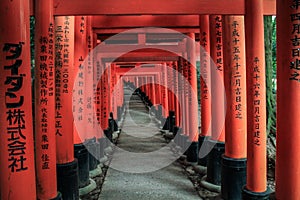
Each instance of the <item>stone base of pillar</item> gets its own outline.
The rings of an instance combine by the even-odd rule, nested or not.
[[[89,185],[89,157],[88,152],[85,146],[81,143],[82,144],[75,144],[74,147],[74,157],[77,158],[78,162],[79,188],[82,188],[88,185]]]
[[[208,190],[212,191],[213,192],[220,193],[221,191],[221,187],[220,185],[216,185],[211,183],[207,181],[207,175],[204,175],[201,180],[200,183],[200,185]]]
[[[198,159],[198,142],[191,142],[191,144],[188,149],[187,152],[187,162],[190,163],[196,163],[197,165]]]
[[[99,163],[100,167],[102,167],[108,164],[109,160],[107,156],[106,155],[100,159],[100,165]]]
[[[210,152],[207,159],[207,177],[206,181],[212,184],[217,185],[221,185],[221,177],[222,163],[221,165],[222,156],[225,152],[225,143],[223,142],[219,142],[211,140],[207,141],[212,144],[209,145],[214,145],[212,150]]]
[[[95,181],[94,180],[90,178],[89,180],[89,184],[88,185],[84,187],[79,189],[79,194],[80,196],[85,195],[89,193],[95,189],[96,189],[97,186]]]
[[[181,148],[181,152],[185,155],[187,155],[188,149],[191,144],[187,135],[181,133],[179,136],[180,137],[179,140],[179,144]]]
[[[57,186],[59,191],[61,192],[63,200],[64,199],[79,199],[79,195],[78,176],[78,161],[76,158],[73,162],[61,164],[57,164]]]
[[[108,147],[104,149],[105,155],[109,155],[113,153],[113,150],[111,146],[108,146]]]
[[[161,122],[162,126],[162,131],[170,130],[169,129],[169,123],[170,119],[168,116],[167,118],[163,118]]]
[[[91,139],[86,142],[85,143],[87,149],[88,149],[89,165],[89,171],[91,171],[97,168],[98,163],[99,165],[98,158],[94,156],[97,156],[98,150],[97,152],[98,148],[98,145],[100,144],[96,143],[96,138],[92,138],[94,139]]]
[[[205,145],[207,144],[203,142],[207,140],[208,140],[209,137],[208,136],[204,136],[200,135],[198,140],[198,144],[200,151],[203,145]],[[207,166],[207,161],[208,155],[205,156],[200,158],[198,158],[198,165],[205,166]]]
[[[199,165],[194,165],[193,168],[196,173],[201,174],[207,174],[207,167]]]
[[[89,174],[90,178],[93,178],[98,176],[102,174],[102,170],[99,164],[98,164],[96,169],[95,167],[95,169],[90,171]]]
[[[104,137],[100,138],[98,140],[99,145],[98,148],[100,149],[98,149],[99,151],[99,156],[98,160],[100,161],[100,159],[102,159],[105,155],[104,150],[107,146],[107,142],[105,141],[108,140]]]
[[[267,190],[264,192],[257,192],[249,191],[246,187],[245,185],[243,188],[242,195],[242,199],[245,200],[269,200],[271,191],[270,191],[268,187]]]
[[[223,155],[222,158],[222,173],[221,190],[221,194],[223,199],[225,200],[238,199],[242,199],[242,191],[243,187],[246,183],[246,169],[247,163],[246,165],[247,160],[246,158],[238,159],[230,158]]]

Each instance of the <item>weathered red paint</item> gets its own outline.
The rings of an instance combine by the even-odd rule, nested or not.
[[[196,60],[196,50],[195,39],[195,35],[194,33],[190,33],[187,35],[191,38],[187,41],[188,56],[189,60],[188,73],[188,80],[189,84],[190,84],[188,88],[189,96],[188,102],[187,102],[189,106],[187,111],[188,111],[189,139],[193,142],[197,142],[199,137],[198,132],[198,109],[197,88],[197,81]]]
[[[72,98],[74,78],[73,67],[74,60],[72,59],[74,56],[74,17],[70,16],[63,17],[55,17],[55,21],[56,53],[59,53],[60,56],[56,56],[55,60],[56,78],[56,92],[55,107],[56,117],[55,115],[56,123],[56,147],[57,163],[60,164],[69,163],[74,161],[73,133],[73,123],[72,102]],[[66,38],[61,40],[58,38]],[[67,58],[63,59],[65,55]],[[64,32],[65,29],[68,32]]]
[[[86,27],[86,16],[75,16],[75,33],[74,56],[74,76],[76,79],[76,83],[75,81],[74,86],[75,92],[73,102],[73,109],[75,119],[74,120],[74,144],[81,144],[86,138],[86,130],[87,124],[84,123],[86,112],[86,107],[87,103],[85,100],[85,68],[88,67],[83,65],[83,61],[85,60],[87,53]]]
[[[300,108],[300,94],[299,49],[299,43],[300,33],[298,28],[299,26],[299,2],[291,0],[285,1],[281,0],[277,0],[277,81],[277,123],[276,168],[276,199],[300,199],[300,159],[299,155],[300,148],[299,144],[300,138],[299,130],[300,130],[299,116]]]
[[[210,89],[211,83],[211,77],[210,56],[210,41],[209,20],[209,16],[207,15],[201,15],[200,18],[200,43],[201,47],[200,52],[201,67],[200,65],[201,77],[200,83],[201,85],[201,135],[204,136],[210,136],[211,134],[211,128],[210,130],[211,124],[211,87]]]
[[[244,17],[240,16],[224,16],[224,78],[225,88],[226,94],[227,112],[225,122],[225,139],[226,143],[225,154],[226,157],[238,159],[242,158],[246,158],[246,144],[247,128],[246,124],[247,120],[246,115],[246,72],[245,49]]]
[[[54,199],[57,195],[56,163],[56,142],[55,111],[55,65],[54,61],[55,45],[54,28],[53,5],[53,0],[48,0],[44,1],[39,1],[35,2],[36,19],[35,30],[35,79],[34,83],[35,91],[35,149],[36,157],[37,189],[37,199]]]
[[[85,25],[86,27],[86,43],[85,41],[86,56],[84,59],[84,101],[86,102],[84,106],[85,111],[84,118],[84,122],[86,125],[85,135],[86,139],[90,139],[94,137],[95,135],[94,129],[95,125],[94,117],[93,113],[94,107],[93,99],[94,95],[92,94],[96,91],[96,87],[94,85],[94,72],[96,75],[96,71],[94,67],[96,67],[96,63],[94,63],[94,59],[93,44],[93,40],[92,23],[93,17],[91,16],[87,16]]]
[[[162,84],[164,87],[162,87],[162,96],[163,102],[162,100],[163,104],[162,103],[163,107],[164,113],[163,111],[164,117],[167,117],[169,113],[168,114],[169,110],[168,97],[168,92],[167,85],[168,87],[167,78],[167,64],[165,63],[163,63],[162,70],[162,74],[161,78]]]
[[[245,4],[244,0],[226,0],[215,2],[208,0],[192,0],[187,4],[185,0],[169,0],[159,1],[161,0],[143,1],[117,0],[113,1],[108,0],[104,0],[100,3],[96,0],[88,0],[84,1],[78,0],[55,0],[55,14],[58,15],[131,15],[135,14],[137,15],[144,14],[148,15],[155,14],[169,15],[204,14],[220,14],[224,15],[229,14],[241,15],[245,14]],[[264,0],[264,13],[268,15],[275,15],[275,0]]]
[[[254,0],[250,1],[246,1],[245,29],[246,45],[247,84],[247,180],[246,189],[255,192],[265,192],[267,188],[267,171],[266,138],[266,85],[264,41],[264,31],[263,8],[263,3],[259,0]]]
[[[34,146],[32,120],[32,100],[30,62],[30,46],[29,13],[29,0],[16,0],[14,1],[1,1],[0,5],[0,17],[1,21],[0,30],[0,46],[1,51],[0,56],[0,94],[0,128],[1,132],[0,137],[0,148],[1,152],[0,161],[0,172],[1,176],[0,183],[0,199],[10,200],[23,199],[36,200],[36,194],[35,172],[34,159]]]
[[[216,141],[223,142],[225,141],[225,99],[224,76],[223,46],[222,33],[222,15],[210,15],[210,55],[213,62],[211,65],[211,98],[212,106],[211,104],[212,118],[212,126],[211,139]]]

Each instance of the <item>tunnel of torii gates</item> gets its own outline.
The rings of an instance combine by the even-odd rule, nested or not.
[[[64,199],[78,199],[80,188],[84,188],[90,181],[87,172],[96,168],[98,163],[90,156],[89,165],[84,158],[87,144],[99,151],[100,159],[108,143],[104,138],[111,138],[116,128],[116,121],[120,120],[125,109],[123,88],[124,84],[129,85],[151,105],[154,113],[160,119],[168,119],[163,128],[180,135],[175,142],[179,144],[186,143],[190,145],[186,152],[188,162],[195,163],[207,167],[207,182],[221,187],[222,199],[269,199],[266,176],[266,96],[263,15],[277,15],[277,124],[276,199],[300,199],[300,159],[299,148],[300,76],[299,58],[300,54],[300,2],[295,0],[221,0],[217,1],[203,0],[154,0],[150,1],[110,0],[44,0],[40,1],[18,0],[2,0],[0,4],[0,43],[1,47],[0,112],[0,174],[1,180],[0,191],[1,199],[61,199],[61,193]],[[83,65],[84,58],[99,44],[109,37],[127,30],[142,27],[161,27],[171,29],[183,34],[203,47],[200,52],[199,45],[182,38],[179,34],[172,34],[154,29],[133,32],[121,41],[115,40],[110,44],[106,44],[105,51],[95,54]],[[29,18],[35,16],[35,55],[34,82],[31,77]],[[198,133],[198,101],[188,97],[197,90],[196,61],[200,59],[201,83],[200,95],[201,127]],[[205,140],[207,144],[215,144],[208,156],[199,158],[198,152]],[[126,50],[128,43],[138,46],[139,50],[129,52],[113,60],[112,54]],[[75,79],[79,79],[76,92],[79,99],[85,102],[85,108],[80,107],[80,102],[72,104]],[[215,85],[216,76],[223,77],[225,92]],[[88,94],[80,92],[88,85],[94,85],[93,80],[99,80]],[[84,133],[79,136],[75,121],[79,123],[86,122],[83,127]],[[226,117],[220,133],[214,124]],[[90,134],[98,123],[103,131],[99,131],[96,136]],[[173,69],[180,73],[167,73],[166,69]],[[75,109],[77,113],[76,118],[72,116]],[[210,56],[216,65],[211,65]],[[186,112],[180,112],[184,106]],[[184,78],[188,83],[182,84]],[[93,109],[97,112],[94,118]]]

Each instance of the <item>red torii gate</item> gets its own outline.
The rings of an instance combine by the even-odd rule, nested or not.
[[[248,7],[245,6],[245,2],[241,0],[229,1],[224,2],[222,1],[218,2],[202,1],[195,1],[189,2],[191,6],[186,6],[186,2],[180,1],[168,1],[160,2],[162,1],[141,2],[139,1],[134,3],[140,4],[144,4],[140,8],[142,10],[135,10],[135,6],[131,6],[130,2],[124,1],[104,1],[101,7],[103,9],[95,8],[97,2],[94,0],[82,2],[78,0],[74,1],[64,1],[55,1],[54,15],[69,15],[74,14],[78,15],[91,14],[113,14],[117,12],[120,14],[134,14],[138,13],[143,14],[190,14],[240,14],[246,14],[246,19],[250,17],[250,25],[252,23],[251,19],[252,15],[248,17],[246,13]],[[288,124],[292,121],[296,122],[290,127],[289,133],[294,137],[296,134],[297,129],[293,127],[295,127],[297,123],[296,118],[286,117],[281,111],[286,107],[286,102],[282,101],[282,97],[289,96],[290,95],[296,99],[299,99],[298,90],[293,90],[293,95],[287,90],[283,88],[286,87],[295,88],[297,89],[299,85],[296,81],[297,81],[298,72],[298,68],[293,65],[289,71],[282,68],[278,68],[278,76],[279,80],[278,84],[284,89],[278,89],[278,100],[279,102],[278,109],[278,113],[281,117],[279,122],[289,119],[289,123],[281,124],[278,131],[279,136],[283,139],[278,141],[279,146],[282,145],[282,148],[279,149],[278,155],[287,152],[288,141],[286,140],[287,136],[282,136],[284,135],[283,131],[286,131],[287,127],[286,124]],[[284,1],[278,0],[279,4],[278,13],[281,19],[289,19],[289,14],[294,14],[298,10],[298,6],[291,1],[289,5],[285,4],[284,5]],[[274,10],[275,6],[274,1],[264,1],[264,6],[261,5],[257,1],[257,5],[260,5],[259,10],[262,11],[263,9],[265,14],[275,14]],[[247,189],[256,192],[261,192],[265,186],[260,187],[261,181],[257,182],[248,177]],[[279,32],[283,34],[291,25],[294,27],[294,21],[299,20],[295,17],[296,18],[291,18],[290,23],[286,23],[283,21],[279,21]],[[14,9],[19,7],[15,5],[26,5],[21,7],[25,9],[25,17],[29,13],[28,2],[19,2],[18,0],[16,4],[11,4],[7,3],[10,11]],[[278,185],[278,190],[282,192],[277,195],[282,195],[285,197],[297,198],[299,195],[297,189],[291,189],[289,193],[283,192],[287,190],[280,190]],[[250,150],[254,150],[255,155],[263,156],[264,154],[263,146],[256,148],[256,146],[250,147],[254,144],[251,142],[248,152],[253,152]],[[296,179],[290,179],[281,186],[283,189],[285,184],[291,187],[289,188],[297,188],[299,180],[295,178]],[[252,62],[252,58],[261,57],[262,53],[257,54],[252,48],[247,47],[249,54],[248,62]],[[293,47],[290,43],[286,44],[285,42],[285,38],[278,34],[280,36],[278,46],[281,47],[285,47],[285,45],[290,45],[286,47],[292,51]],[[278,156],[278,159],[280,161],[279,167],[290,162],[286,162],[286,159],[291,159],[287,156]],[[293,170],[299,171],[299,159],[297,159],[292,162],[291,166]],[[4,36],[1,40],[1,45],[8,42],[8,37],[9,35],[6,31],[1,34]],[[260,35],[256,36],[250,37],[249,41],[257,41],[256,39],[261,37],[262,33],[257,31]],[[278,58],[280,62],[287,51],[278,52]],[[288,109],[291,111],[298,110],[299,106],[294,104]],[[279,63],[279,67],[284,66],[284,64],[290,65],[289,61],[283,61]],[[297,37],[299,33],[295,30],[287,36],[295,36]],[[277,170],[278,177],[284,176],[283,170]],[[293,63],[294,55],[293,53],[291,58],[291,55],[286,55]],[[257,161],[255,160],[251,160],[254,162],[250,162],[249,166],[256,165]],[[118,9],[110,9],[114,7],[109,5],[111,4],[118,5]],[[12,12],[12,19],[19,11],[17,8],[16,12]],[[17,38],[17,40],[23,40],[28,43],[28,36],[27,39],[21,38]],[[19,24],[21,28],[25,24],[21,24],[17,21],[12,25]],[[259,18],[261,17],[263,12],[257,12]],[[253,120],[251,113],[249,118],[249,115],[247,120]],[[28,80],[26,85],[29,89],[30,82]],[[32,142],[31,138],[28,136],[28,143]],[[5,123],[5,115],[1,119]],[[255,187],[251,187],[251,183],[255,183]],[[11,21],[7,23],[2,24],[8,26]],[[248,93],[249,98],[251,98],[251,93]],[[8,163],[4,159],[4,161],[0,163]],[[294,184],[290,181],[295,181],[296,184],[292,185]],[[251,3],[250,8],[255,5]],[[249,126],[249,128],[251,131],[253,127]],[[5,196],[6,192],[0,194]],[[9,12],[5,17],[10,16]],[[297,46],[297,43],[293,43],[294,46]],[[3,20],[5,16],[0,16]],[[19,29],[13,32],[19,32]],[[2,66],[5,66],[5,63],[2,63]],[[261,140],[259,141],[263,143],[265,141]],[[174,5],[174,7],[170,7],[170,5]],[[6,102],[4,98],[2,102]],[[26,131],[30,132],[30,128]],[[4,137],[2,141],[6,141]],[[5,152],[4,148],[1,152]],[[247,36],[246,32],[246,38],[248,42]],[[262,70],[259,72],[263,74]],[[297,146],[296,144],[291,147]],[[0,60],[4,62],[4,59]],[[263,59],[259,59],[260,62]],[[261,79],[258,81],[264,81]],[[20,196],[24,196],[25,193]],[[30,195],[34,195],[31,192]],[[0,145],[5,146],[6,144]],[[152,9],[155,7],[157,9]],[[28,34],[28,29],[26,30]],[[262,137],[264,135],[259,135]],[[262,161],[260,159],[259,163]],[[3,180],[7,181],[5,178]],[[31,184],[35,181],[33,180]],[[246,23],[246,27],[248,26]],[[28,99],[30,100],[30,96]],[[281,126],[284,128],[280,128]]]

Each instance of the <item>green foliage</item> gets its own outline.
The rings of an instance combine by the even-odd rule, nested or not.
[[[276,79],[276,62],[277,64],[276,55],[276,18],[272,19],[272,55],[273,67],[274,79]]]
[[[275,135],[276,131],[276,31],[275,26],[276,28],[276,22],[272,18],[272,16],[265,16],[264,19],[264,27],[265,47],[265,51],[266,73],[266,95],[267,117],[267,132],[269,136],[271,135]]]

